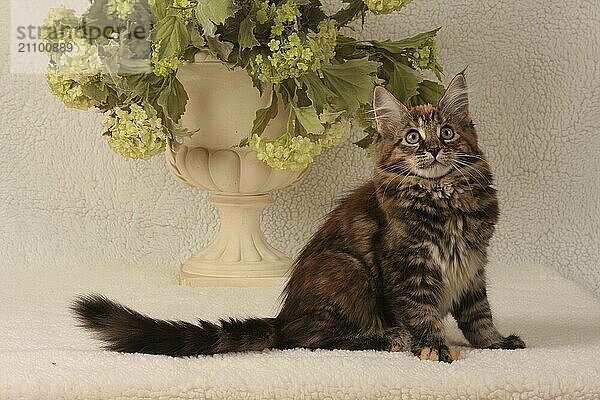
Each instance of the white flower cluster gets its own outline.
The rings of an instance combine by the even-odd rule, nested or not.
[[[150,115],[143,107],[137,104],[132,104],[129,109],[117,107],[107,112],[105,121],[103,123],[104,135],[110,148],[114,151],[127,158],[140,159],[148,159],[153,156],[164,152],[166,144],[166,138],[161,119],[157,117],[154,109],[149,106]]]
[[[249,144],[257,153],[257,158],[273,168],[278,169],[286,169],[299,170],[307,167],[313,160],[316,155],[320,154],[321,150],[321,146],[313,142],[308,138],[300,136],[291,137],[287,134],[285,134],[274,140],[266,140],[255,134],[250,140]]]
[[[50,9],[47,14],[41,25],[42,33],[44,34],[54,29],[59,22],[72,20],[76,20],[75,10],[68,8],[63,5],[55,8]]]
[[[53,94],[62,100],[67,107],[85,110],[95,105],[95,103],[92,99],[85,95],[82,85],[77,82],[70,79],[66,79],[62,75],[53,73],[51,69],[48,71],[47,80],[48,84]]]
[[[375,14],[388,14],[399,10],[411,2],[413,0],[363,0],[371,12]]]
[[[83,78],[92,77],[105,71],[104,63],[98,53],[98,48],[92,45],[83,37],[76,35],[68,40],[72,47],[72,51],[68,51],[60,53],[56,53],[52,55],[54,64],[55,72],[63,76],[64,78],[79,81]]]
[[[114,15],[120,19],[124,20],[130,17],[130,16],[134,11],[134,7],[139,0],[109,0],[104,9],[106,13]]]
[[[332,123],[318,139],[318,144],[325,148],[333,147],[339,145],[350,136],[351,128],[351,122],[348,118],[342,117],[339,121]]]

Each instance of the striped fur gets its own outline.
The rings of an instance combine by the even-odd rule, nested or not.
[[[218,325],[203,320],[196,324],[180,321],[168,321],[156,320],[113,302],[103,296],[92,295],[78,298],[72,306],[72,310],[81,322],[81,326],[96,333],[97,338],[107,343],[105,349],[115,351],[133,353],[164,354],[178,357],[232,352],[261,350],[276,345],[274,318],[238,320],[220,320]]]
[[[477,137],[469,115],[465,77],[460,73],[452,82],[438,106],[424,105],[407,109],[382,87],[375,90],[374,107],[380,135],[377,142],[375,176],[343,200],[309,242],[296,260],[291,277],[283,293],[282,309],[276,318],[222,321],[218,324],[155,320],[98,296],[77,299],[73,309],[85,328],[94,331],[110,350],[180,356],[294,347],[360,350],[411,351],[422,359],[452,362],[459,354],[446,344],[442,319],[451,312],[468,341],[476,347],[513,349],[525,347],[523,341],[514,335],[504,337],[494,326],[485,288],[485,268],[488,247],[498,216],[498,204],[489,166],[477,143]],[[408,143],[409,132],[418,132],[419,143]]]

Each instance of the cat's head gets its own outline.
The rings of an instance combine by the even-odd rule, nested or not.
[[[476,170],[487,166],[477,142],[477,135],[468,110],[469,104],[464,73],[459,73],[453,79],[437,105],[420,105],[409,109],[395,98],[392,94],[382,87],[375,87],[373,106],[379,135],[376,148],[377,169],[404,176],[433,180],[448,176],[466,177],[474,174]]]

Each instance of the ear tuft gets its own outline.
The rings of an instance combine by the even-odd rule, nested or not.
[[[383,136],[392,136],[401,124],[403,119],[409,114],[409,110],[401,103],[387,90],[381,86],[376,86],[374,91],[373,106],[378,132]]]
[[[453,78],[439,102],[437,108],[441,114],[451,117],[455,116],[458,117],[467,118],[469,114],[468,109],[469,106],[467,86],[464,71],[462,71]]]

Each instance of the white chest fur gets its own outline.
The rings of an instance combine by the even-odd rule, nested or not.
[[[432,252],[433,260],[440,269],[443,280],[443,295],[439,307],[440,314],[443,316],[449,312],[453,304],[460,299],[461,296],[470,285],[475,275],[483,262],[481,253],[472,249],[464,239],[464,217],[459,215],[449,217],[444,226],[444,236],[440,243],[436,243]]]

